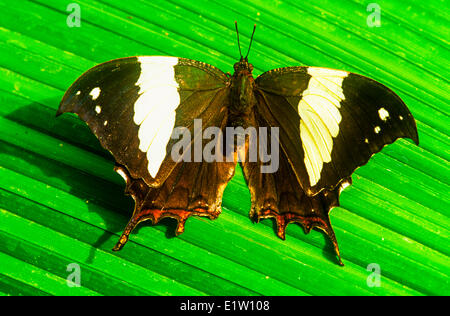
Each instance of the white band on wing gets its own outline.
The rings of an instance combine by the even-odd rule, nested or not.
[[[139,97],[134,105],[134,123],[140,126],[138,134],[140,151],[147,153],[148,166],[148,170],[151,176],[155,178],[166,155],[166,148],[175,125],[176,110],[180,103],[180,96],[178,90],[178,84],[175,77],[175,71],[174,66],[178,64],[178,58],[174,57],[152,56],[137,57],[141,67],[141,73],[136,85],[139,86]]]
[[[342,83],[344,79],[349,73],[344,71],[340,71],[324,68],[308,67],[308,73],[311,77],[307,88],[303,93],[298,105],[298,110],[300,117],[300,135],[304,152],[304,161],[309,178],[312,187],[320,180],[323,163],[331,161],[331,154],[333,147],[333,137],[337,136],[339,132],[339,125],[342,118],[339,110],[341,105],[340,102],[345,99],[342,88]]]

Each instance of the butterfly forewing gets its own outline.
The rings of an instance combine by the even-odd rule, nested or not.
[[[222,71],[207,64],[187,59],[172,57],[144,56],[118,59],[101,64],[91,69],[81,76],[67,91],[61,103],[58,114],[65,112],[75,112],[88,124],[103,146],[110,151],[119,164],[127,167],[132,178],[142,178],[149,186],[158,187],[163,183],[178,162],[170,158],[170,148],[176,142],[170,138],[174,128],[180,126],[189,128],[193,132],[193,119],[202,119],[204,128],[208,127],[209,123],[217,113],[226,109],[228,97],[227,92],[227,77]]]
[[[302,188],[309,195],[314,195],[324,189],[332,190],[353,173],[356,168],[366,163],[374,153],[401,137],[408,137],[418,143],[417,132],[414,119],[406,106],[396,94],[380,83],[359,75],[332,69],[312,67],[290,67],[273,70],[265,73],[256,78],[258,104],[257,109],[270,125],[280,127],[280,146],[290,162]]]

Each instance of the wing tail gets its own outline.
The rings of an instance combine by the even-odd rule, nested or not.
[[[118,165],[114,168],[126,181],[125,193],[131,195],[135,201],[135,208],[132,216],[113,250],[117,251],[122,249],[127,242],[132,231],[140,223],[149,220],[155,225],[165,218],[172,218],[177,220],[177,227],[175,231],[175,236],[183,233],[186,220],[192,216],[202,216],[214,220],[220,215],[223,192],[227,184],[234,174],[235,162],[189,162],[179,163],[161,187],[155,188],[150,187],[141,179],[134,179],[124,166]]]
[[[300,224],[303,228],[306,234],[314,228],[321,230],[328,236],[333,246],[339,264],[343,266],[336,237],[330,222],[329,213],[332,208],[339,206],[339,197],[340,193],[345,186],[351,183],[351,178],[347,178],[337,187],[332,190],[324,190],[314,196],[308,195],[303,189],[297,179],[290,163],[285,153],[280,150],[278,168],[274,173],[264,173],[260,171],[263,164],[260,159],[256,162],[245,161],[241,162],[245,178],[251,193],[252,207],[251,206],[250,217],[258,223],[261,219],[272,218],[276,221],[276,233],[280,238],[284,240],[286,236],[286,229],[289,224],[293,222]],[[267,126],[267,122],[260,116],[257,120],[259,126]],[[270,143],[266,146],[271,147]],[[269,134],[270,141],[272,139]]]

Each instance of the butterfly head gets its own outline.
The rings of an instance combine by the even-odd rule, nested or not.
[[[240,73],[244,73],[251,74],[253,70],[253,66],[250,62],[249,64],[247,57],[241,57],[239,62],[238,62],[234,64],[234,68],[235,74]]]

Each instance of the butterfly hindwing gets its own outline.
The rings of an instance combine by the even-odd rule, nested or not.
[[[134,179],[125,167],[116,164],[115,170],[126,180],[126,193],[131,195],[135,201],[135,208],[132,216],[114,249],[116,251],[120,250],[128,240],[130,232],[140,223],[150,219],[154,225],[162,219],[167,217],[176,219],[178,223],[175,234],[179,235],[183,232],[186,220],[191,216],[205,216],[214,220],[221,212],[221,206],[224,189],[234,173],[236,163],[234,161],[227,162],[226,157],[222,156],[218,159],[223,162],[211,162],[201,161],[196,163],[193,159],[194,152],[191,151],[191,162],[184,162],[178,163],[162,185],[156,188],[149,187],[142,179]],[[223,111],[210,122],[224,130],[228,118],[225,111]],[[223,154],[219,151],[218,155]]]
[[[341,183],[342,187],[337,187],[332,190],[323,190],[314,196],[310,196],[305,193],[296,176],[289,158],[281,149],[278,156],[278,169],[274,172],[261,172],[261,168],[263,164],[260,160],[253,162],[247,160],[241,162],[245,178],[251,194],[251,206],[250,217],[255,221],[268,218],[274,218],[277,226],[276,233],[281,239],[285,239],[286,228],[289,223],[294,222],[301,224],[306,234],[314,227],[322,230],[329,236],[339,260],[339,263],[342,264],[336,238],[329,219],[329,211],[334,207],[339,206],[339,194],[343,187],[351,183],[351,178],[344,179]],[[255,119],[257,127],[274,126],[266,120],[261,113],[255,112]],[[270,148],[272,139],[269,128],[269,134],[264,143],[260,140],[258,145]]]
[[[325,189],[332,190],[342,181],[350,176],[356,168],[366,163],[374,153],[378,152],[386,145],[401,137],[407,137],[418,143],[417,131],[413,117],[401,99],[393,92],[382,84],[360,75],[332,69],[312,67],[291,67],[272,70],[263,74],[256,79],[258,103],[258,110],[271,126],[280,126],[280,147],[287,156],[304,191],[309,195],[314,195]]]

